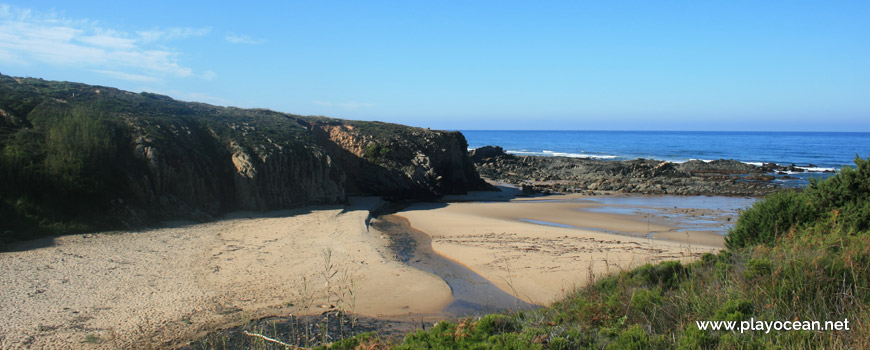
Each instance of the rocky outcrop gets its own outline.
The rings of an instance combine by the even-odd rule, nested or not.
[[[421,128],[409,128],[393,124],[374,122],[355,122],[337,123],[333,121],[320,121],[312,123],[311,127],[331,152],[347,172],[349,189],[355,194],[379,194],[394,198],[411,198],[420,199],[433,198],[454,193],[461,193],[469,189],[485,189],[489,187],[478,175],[467,154],[467,142],[460,132],[435,131]]]
[[[764,172],[762,168],[753,165],[730,159],[720,159],[707,162],[700,160],[691,160],[678,165],[679,170],[691,174],[759,174]]]
[[[507,157],[508,155],[501,146],[484,146],[479,148],[471,150],[469,153],[471,159],[475,164],[482,163],[488,163],[496,161],[500,158]]]
[[[488,178],[517,185],[527,193],[541,192],[546,193],[577,193],[598,194],[616,192],[654,194],[754,196],[767,194],[776,188],[762,168],[732,160],[719,160],[708,162],[694,160],[680,164],[655,160],[641,159],[620,161],[559,157],[535,156],[515,156],[496,146],[486,146],[471,151],[470,155],[481,175]]]
[[[429,130],[392,124],[299,116],[258,109],[250,110],[182,102],[163,96],[147,93],[137,94],[105,87],[30,79],[14,79],[0,74],[0,233],[20,239],[36,231],[57,231],[143,225],[167,219],[208,220],[231,210],[269,210],[314,204],[345,203],[349,195],[377,195],[392,198],[431,198],[485,187],[467,154],[467,144],[461,133]]]

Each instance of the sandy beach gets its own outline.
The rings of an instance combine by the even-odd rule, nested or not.
[[[520,199],[507,202],[490,202],[415,204],[396,214],[408,219],[413,227],[431,235],[433,250],[448,258],[458,261],[504,290],[529,303],[547,305],[594,278],[646,263],[667,260],[691,260],[707,252],[713,252],[722,248],[723,236],[709,232],[677,232],[672,228],[659,223],[648,223],[645,217],[588,212],[582,209],[601,205],[592,203],[549,202],[531,199]],[[670,240],[644,238],[648,230],[668,232]],[[549,226],[524,221],[520,219],[541,221],[588,229]],[[612,234],[601,230],[621,232],[626,234]]]
[[[380,202],[364,198],[350,207],[320,207],[263,214],[238,214],[224,221],[137,232],[118,232],[57,237],[46,246],[0,253],[0,297],[5,301],[0,308],[0,348],[56,349],[169,347],[219,328],[232,326],[263,317],[322,312],[331,305],[325,306],[324,252],[330,249],[332,269],[337,273],[331,281],[332,306],[343,293],[346,307],[371,316],[438,312],[451,301],[450,289],[440,278],[404,265],[392,259],[380,234],[367,228],[368,211]],[[347,297],[353,279],[353,298]],[[46,240],[29,245],[46,245]]]
[[[116,232],[65,236],[46,241],[28,242],[12,251],[0,253],[0,295],[5,301],[0,311],[0,348],[30,348],[35,349],[173,347],[214,330],[269,316],[317,314],[337,305],[363,315],[382,316],[440,313],[454,301],[450,286],[439,276],[404,264],[390,247],[390,238],[368,225],[369,211],[383,202],[363,197],[348,207],[318,207],[261,214],[237,213],[221,221],[136,232]],[[644,263],[670,259],[687,260],[721,248],[722,236],[709,233],[675,233],[674,228],[644,217],[583,211],[600,203],[543,201],[538,198],[495,202],[417,203],[395,214],[430,239],[432,252],[442,255],[454,271],[459,263],[505,292],[531,304],[546,305],[594,278]],[[457,200],[508,199],[512,194],[493,192],[451,199]],[[649,230],[672,234],[671,240],[645,238]],[[556,223],[567,227],[555,227],[523,221],[519,219]],[[422,263],[431,271],[443,271],[437,262]]]

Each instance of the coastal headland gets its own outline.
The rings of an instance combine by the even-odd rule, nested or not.
[[[489,187],[479,177],[468,156],[466,139],[458,132],[432,130],[388,123],[342,120],[316,116],[301,116],[261,109],[245,109],[179,101],[152,93],[135,93],[102,86],[0,75],[0,244],[58,234],[119,229],[142,229],[169,220],[211,221],[230,212],[243,210],[264,211],[327,204],[346,204],[350,196],[380,196],[393,199],[431,199]]]

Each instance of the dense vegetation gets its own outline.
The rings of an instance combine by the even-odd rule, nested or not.
[[[173,159],[176,153],[190,160],[213,160],[226,155],[225,143],[245,132],[233,124],[259,126],[258,132],[245,134],[242,142],[251,145],[262,143],[262,139],[289,140],[302,144],[312,142],[300,124],[279,113],[263,110],[247,110],[176,101],[168,97],[150,93],[135,94],[111,88],[27,78],[16,78],[0,75],[0,203],[0,245],[4,241],[34,238],[44,234],[56,234],[127,226],[118,218],[130,213],[113,213],[119,200],[136,198],[141,189],[131,186],[131,182],[147,183],[148,179],[131,181],[132,176],[149,174],[147,160],[135,156],[134,144],[160,145],[164,161]],[[180,133],[191,135],[187,140],[175,140]],[[221,167],[216,164],[210,164],[213,172],[219,172]],[[147,207],[146,203],[133,203],[135,208]],[[206,173],[194,175],[205,177]]]
[[[82,100],[91,100],[86,91],[75,89],[75,85],[35,81],[30,92],[8,76],[0,80],[4,91],[0,105],[4,117],[0,125],[0,219],[3,223],[3,228],[13,234],[28,229],[45,232],[60,232],[87,228],[81,221],[89,219],[82,209],[99,204],[98,192],[101,186],[110,186],[112,169],[103,164],[125,165],[116,158],[122,145],[118,144],[120,125],[106,117],[102,111],[82,104],[68,104],[54,96],[67,89],[78,92]],[[74,222],[71,217],[82,217]]]
[[[870,271],[870,231],[868,227],[870,195],[870,161],[858,158],[855,169],[846,169],[826,180],[813,182],[805,191],[774,194],[742,213],[728,240],[728,249],[717,254],[708,254],[690,265],[673,261],[640,267],[605,278],[575,292],[546,309],[504,315],[496,314],[455,323],[443,322],[431,329],[410,334],[395,345],[370,334],[332,344],[333,349],[353,348],[358,345],[382,345],[397,349],[644,349],[654,348],[703,349],[781,349],[804,348],[853,349],[870,348]],[[737,321],[841,321],[849,319],[850,331],[757,331],[699,330],[695,321],[714,320]]]
[[[856,158],[856,168],[845,167],[838,175],[823,181],[814,178],[809,187],[802,191],[788,191],[776,193],[757,203],[741,215],[735,227],[726,238],[726,243],[729,248],[738,248],[758,244],[774,244],[778,236],[786,234],[791,230],[800,230],[815,225],[820,221],[834,221],[842,229],[849,231],[867,231],[870,227],[870,172],[870,161]]]

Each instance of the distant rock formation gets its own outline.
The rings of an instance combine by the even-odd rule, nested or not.
[[[503,148],[499,146],[484,146],[479,148],[471,150],[469,155],[474,163],[487,163],[496,160],[501,157],[508,157]]]
[[[133,93],[105,87],[0,75],[0,240],[32,238],[36,232],[53,233],[78,230],[143,225],[171,219],[209,220],[228,211],[280,209],[307,205],[345,203],[349,195],[376,195],[394,198],[431,198],[489,187],[479,177],[467,153],[467,142],[462,134],[383,123],[300,116],[259,109],[243,109],[177,101],[165,96],[148,93]]]
[[[679,164],[656,160],[641,159],[620,161],[544,156],[518,156],[506,153],[499,146],[485,146],[469,152],[481,176],[517,185],[527,193],[581,193],[594,194],[614,192],[654,194],[699,195],[758,196],[774,191],[776,186],[771,183],[772,176],[766,175],[763,168],[733,160],[717,160],[709,162],[694,160]]]

